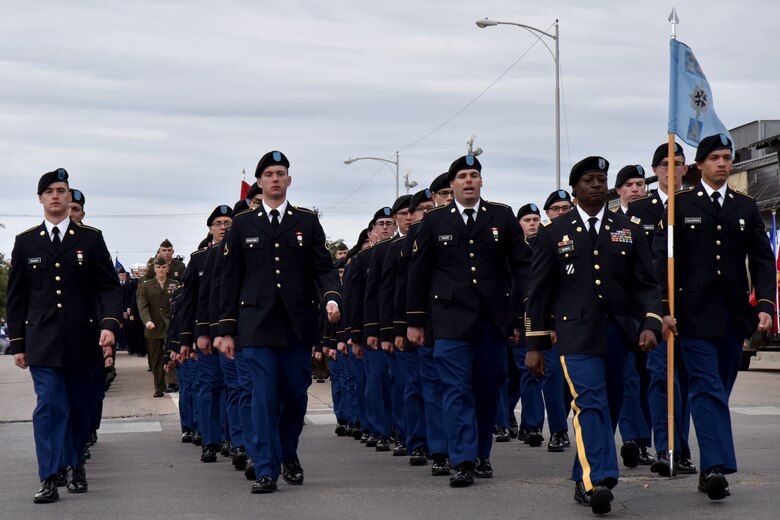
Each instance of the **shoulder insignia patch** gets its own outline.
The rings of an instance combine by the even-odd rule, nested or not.
[[[552,224],[552,220],[543,220],[541,224],[542,224],[543,227],[546,227]]]
[[[641,219],[635,216],[631,216],[630,219],[631,222],[638,225],[641,224]]]

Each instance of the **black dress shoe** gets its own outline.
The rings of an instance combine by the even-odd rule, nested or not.
[[[181,437],[181,442],[184,443],[192,443],[193,441],[193,433],[190,431],[184,431]]]
[[[55,482],[56,478],[56,475],[52,475],[41,482],[41,486],[34,496],[34,503],[51,503],[56,501],[59,497],[57,486]]]
[[[52,477],[54,477],[54,481],[57,487],[61,487],[66,485],[67,483],[67,472],[65,469],[62,469],[58,470],[57,474]]]
[[[418,447],[413,450],[410,456],[409,460],[409,464],[413,466],[421,466],[427,464],[427,456],[423,447]]]
[[[160,398],[164,396],[164,393],[160,391],[156,391],[153,396],[155,398]]]
[[[85,447],[83,452],[82,453],[82,460],[86,460],[91,458],[91,454],[89,448],[90,447]]]
[[[86,478],[85,466],[81,464],[73,468],[69,468],[69,478],[67,484],[67,491],[70,493],[86,493],[88,490],[88,486]]]
[[[728,482],[723,474],[721,473],[722,469],[717,467],[706,472],[700,473],[698,488],[699,492],[705,492],[710,500],[720,500],[730,495]]]
[[[366,439],[365,444],[366,447],[376,447],[379,439],[373,435],[369,434]],[[363,442],[362,439],[361,437],[361,442]]]
[[[504,428],[498,428],[495,435],[495,442],[509,442],[510,440],[510,435],[508,429]]]
[[[631,468],[637,467],[639,458],[640,452],[639,446],[633,441],[631,440],[626,442],[622,445],[620,453],[624,466]]]
[[[662,477],[668,477],[673,474],[676,475],[677,473],[676,467],[672,474],[669,461],[668,456],[666,452],[657,452],[656,456],[656,460],[651,464],[650,468],[651,472],[656,473]]]
[[[393,449],[393,456],[407,456],[408,454],[408,449],[406,445],[403,441],[397,441]]]
[[[474,482],[474,470],[466,463],[462,463],[455,467],[455,473],[450,478],[450,486],[458,488],[471,486]]]
[[[529,443],[527,442],[528,430],[524,428],[519,428],[521,429],[518,429],[517,439],[525,444]]]
[[[640,447],[640,452],[638,458],[638,465],[651,465],[655,462],[655,458],[649,454],[645,446]]]
[[[201,434],[197,432],[193,434],[192,439],[192,444],[196,446],[201,446],[202,444],[202,436]]]
[[[285,481],[286,482],[291,485],[302,485],[304,480],[304,475],[303,470],[297,457],[293,458],[295,459],[282,464],[282,476]]]
[[[473,472],[475,478],[492,478],[493,474],[493,470],[491,465],[489,459],[481,459],[477,458],[477,463],[474,469],[474,474]]]
[[[216,453],[219,445],[212,444],[205,446],[202,448],[201,462],[208,463],[212,463],[217,461],[217,455]]]
[[[231,456],[231,449],[232,447],[230,441],[226,440],[224,440],[221,445],[220,449],[220,453],[223,457],[227,457]]]
[[[335,432],[335,434],[340,437],[346,436],[346,426],[342,424],[340,424],[336,427]]]
[[[688,459],[679,459],[675,462],[676,468],[678,473],[683,474],[696,474],[698,471],[695,465]]]
[[[356,423],[353,427],[352,437],[354,440],[358,440],[362,442],[363,432],[361,428],[359,423]]]
[[[564,448],[563,441],[559,433],[552,433],[547,448],[549,452],[563,452]]]
[[[517,423],[516,420],[512,419],[511,421],[510,419],[510,425],[508,430],[511,438],[514,439],[518,438],[519,428]]]
[[[385,437],[381,437],[383,438],[378,439],[375,445],[376,452],[386,452],[390,451],[390,439]],[[368,446],[368,442],[366,445]]]
[[[254,469],[254,463],[252,458],[248,456],[244,470],[244,474],[247,480],[252,480],[252,481],[256,480],[256,475]]]
[[[527,436],[525,441],[529,446],[534,447],[539,447],[544,442],[544,438],[539,428],[535,428],[530,430]]]
[[[432,454],[433,460],[431,470],[432,476],[449,476],[451,473],[451,467],[450,462],[447,456],[443,454]]]
[[[242,471],[245,469],[247,462],[247,456],[246,451],[244,446],[240,446],[235,448],[232,458],[232,463],[234,467],[237,471]]]
[[[568,434],[568,432],[564,430],[565,431],[559,432],[559,436],[562,440],[562,441],[564,448],[566,448],[570,447],[570,440]]]
[[[611,512],[611,502],[615,497],[607,487],[598,485],[594,487],[591,491],[586,492],[583,483],[578,481],[575,485],[575,492],[574,497],[575,501],[585,506],[591,507],[593,514],[599,515]]]
[[[277,483],[268,476],[262,476],[261,478],[255,481],[252,485],[251,493],[256,494],[264,494],[271,493],[277,490]]]
[[[93,430],[90,435],[90,437],[88,443],[89,446],[94,446],[95,443],[96,445],[97,439],[98,439],[96,430]]]

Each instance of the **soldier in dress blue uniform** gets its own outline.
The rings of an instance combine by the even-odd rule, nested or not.
[[[301,485],[304,475],[296,452],[307,406],[307,390],[311,382],[310,351],[317,341],[317,303],[321,297],[331,323],[339,320],[340,282],[325,242],[325,235],[315,212],[289,204],[286,195],[292,180],[288,170],[290,163],[282,152],[272,150],[260,159],[255,174],[263,191],[264,200],[259,210],[237,215],[226,238],[223,252],[219,331],[222,351],[232,360],[235,355],[235,338],[240,339],[244,357],[254,383],[252,406],[254,469],[257,479],[252,487],[252,493],[271,493],[277,489],[276,481],[280,472],[288,484]]]
[[[68,217],[68,173],[61,168],[45,174],[39,180],[37,192],[44,211],[44,222],[17,235],[12,254],[8,285],[8,332],[15,364],[23,369],[29,367],[38,401],[33,416],[33,426],[41,487],[34,497],[36,504],[58,500],[57,475],[63,462],[72,468],[67,485],[68,492],[83,493],[88,489],[82,453],[90,432],[93,407],[84,404],[93,402],[94,385],[91,374],[101,358],[108,365],[112,364],[112,346],[118,333],[121,316],[122,291],[100,230],[73,223]]]
[[[667,343],[663,339],[655,349],[647,354],[648,392],[648,401],[654,441],[657,450],[656,459],[650,467],[651,471],[662,476],[670,476],[668,455],[667,382]],[[658,179],[658,188],[646,196],[629,203],[627,215],[636,217],[640,219],[651,249],[655,231],[660,223],[665,209],[669,191],[668,176],[669,165],[668,154],[668,143],[663,143],[656,148],[652,158],[651,166]],[[686,474],[694,474],[698,471],[690,459],[691,455],[688,439],[690,427],[690,413],[687,396],[687,373],[678,348],[676,350],[674,393],[675,407],[675,472]],[[678,191],[682,185],[682,179],[687,170],[683,148],[675,142],[675,155],[672,167],[676,169],[674,190]]]
[[[480,194],[482,185],[481,166],[476,157],[467,154],[453,162],[448,171],[455,199],[449,205],[430,211],[422,222],[414,239],[409,270],[409,286],[407,316],[409,341],[419,345],[425,343],[424,327],[430,309],[435,344],[434,355],[443,387],[443,417],[449,441],[449,454],[456,471],[450,478],[450,486],[461,487],[472,485],[475,477],[488,478],[494,474],[489,460],[499,391],[506,374],[506,338],[512,336],[512,311],[510,303],[510,283],[517,280],[524,295],[530,266],[530,250],[525,242],[512,210],[507,206],[482,200]]]
[[[611,490],[619,481],[614,435],[622,402],[626,353],[630,349],[653,350],[661,331],[661,313],[660,290],[653,274],[649,248],[641,228],[624,216],[605,210],[608,163],[603,157],[591,156],[573,165],[569,180],[578,203],[575,210],[548,223],[540,229],[534,248],[533,266],[526,312],[526,364],[532,373],[542,374],[545,362],[541,352],[552,347],[552,330],[556,333],[561,364],[573,398],[574,422],[577,451],[572,477],[575,482],[575,500],[592,508],[594,514],[610,512],[613,496]]]
[[[679,335],[682,354],[689,377],[689,402],[699,444],[701,472],[698,489],[714,501],[730,495],[726,475],[737,471],[728,402],[738,371],[743,341],[754,333],[771,329],[776,290],[774,258],[755,200],[728,187],[727,180],[733,164],[732,144],[728,136],[719,134],[700,140],[695,159],[703,178],[698,185],[680,192],[676,197],[674,245],[676,293],[676,321],[670,316],[664,316],[664,329]],[[667,256],[667,227],[664,216],[653,243],[656,268],[666,296]],[[758,303],[755,309],[748,303],[751,279]],[[665,302],[665,315],[670,310]]]

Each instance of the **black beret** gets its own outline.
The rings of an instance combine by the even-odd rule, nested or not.
[[[668,156],[668,143],[665,143],[658,146],[653,155],[651,166],[656,168],[664,158]],[[684,151],[680,144],[675,142],[675,155],[684,155]]]
[[[68,174],[66,170],[62,168],[55,169],[56,170],[43,174],[40,179],[38,185],[37,194],[40,195],[45,191],[47,187],[54,183],[59,182],[68,182]]]
[[[263,171],[270,166],[279,165],[289,168],[290,164],[286,156],[281,151],[272,151],[265,154],[258,163],[255,174],[256,178],[260,177]]]
[[[85,198],[84,193],[77,189],[70,188],[71,197],[71,201],[75,203],[80,204],[83,208],[85,204]]]
[[[159,247],[164,248],[172,248],[173,246],[171,242],[166,238],[161,243]]]
[[[451,165],[448,171],[448,181],[452,181],[459,171],[474,169],[481,172],[481,164],[475,155],[465,155],[454,161]]]
[[[562,201],[566,201],[571,203],[572,199],[570,195],[567,191],[563,190],[556,190],[549,195],[543,207],[545,211],[549,209],[551,205],[557,202]]]
[[[616,177],[615,188],[621,187],[624,183],[630,179],[635,178],[645,178],[645,171],[641,165],[627,165],[620,169]]]
[[[532,214],[540,216],[540,211],[538,207],[533,203],[523,205],[518,211],[517,214],[517,220],[519,220],[525,216]]]
[[[732,150],[733,146],[731,141],[727,135],[723,134],[717,134],[715,135],[706,137],[700,141],[696,152],[695,161],[700,162],[704,160],[709,154],[717,150],[726,149]]]
[[[345,267],[346,263],[346,259],[345,258],[341,258],[334,263],[334,267],[337,269],[340,269]]]
[[[369,229],[373,227],[377,220],[381,218],[391,218],[393,213],[392,207],[382,207],[375,213],[368,226]]]
[[[219,217],[228,217],[232,218],[232,214],[231,207],[227,205],[218,205],[212,212],[207,219],[207,226],[211,226],[214,220]]]
[[[232,211],[233,215],[239,214],[238,213],[246,210],[249,209],[249,205],[246,199],[242,199],[240,200],[234,204]]]
[[[409,208],[412,195],[405,194],[399,197],[394,203],[391,209],[393,215],[397,214],[401,210]]]
[[[347,258],[351,258],[355,254],[361,250],[361,245],[368,239],[368,235],[369,231],[367,227],[360,232],[360,233],[357,241],[355,245],[350,249],[348,253]]]
[[[428,189],[424,189],[414,194],[411,199],[409,207],[410,211],[414,211],[421,203],[432,201],[432,190]]]
[[[430,186],[430,191],[435,194],[438,190],[447,189],[450,187],[449,180],[448,175],[449,177],[449,172],[444,172],[435,178],[432,182]]]
[[[583,175],[590,172],[597,172],[608,173],[609,163],[607,160],[599,156],[589,156],[575,164],[572,168],[569,179],[569,185],[574,187]]]
[[[206,237],[199,243],[197,249],[201,249],[208,246],[211,241],[212,241],[213,237],[211,233],[208,233]]]
[[[255,195],[262,194],[262,188],[256,183],[252,184],[252,185],[247,193],[246,198],[251,200]]]

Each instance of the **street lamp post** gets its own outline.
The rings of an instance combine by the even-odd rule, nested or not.
[[[561,178],[560,169],[560,98],[559,79],[560,75],[559,58],[559,23],[557,18],[554,25],[555,29],[554,35],[550,33],[528,25],[518,23],[497,21],[485,18],[487,19],[476,21],[476,25],[481,28],[499,25],[514,25],[526,29],[541,41],[552,55],[555,63],[555,108],[556,150],[556,189],[560,189]],[[541,34],[554,40],[555,44],[554,52],[540,36]]]
[[[395,165],[395,174],[396,196],[397,200],[399,196],[399,153],[400,152],[396,151],[395,156],[395,161],[377,157],[365,157],[349,158],[344,160],[344,164],[348,165],[360,160],[374,160]]]

